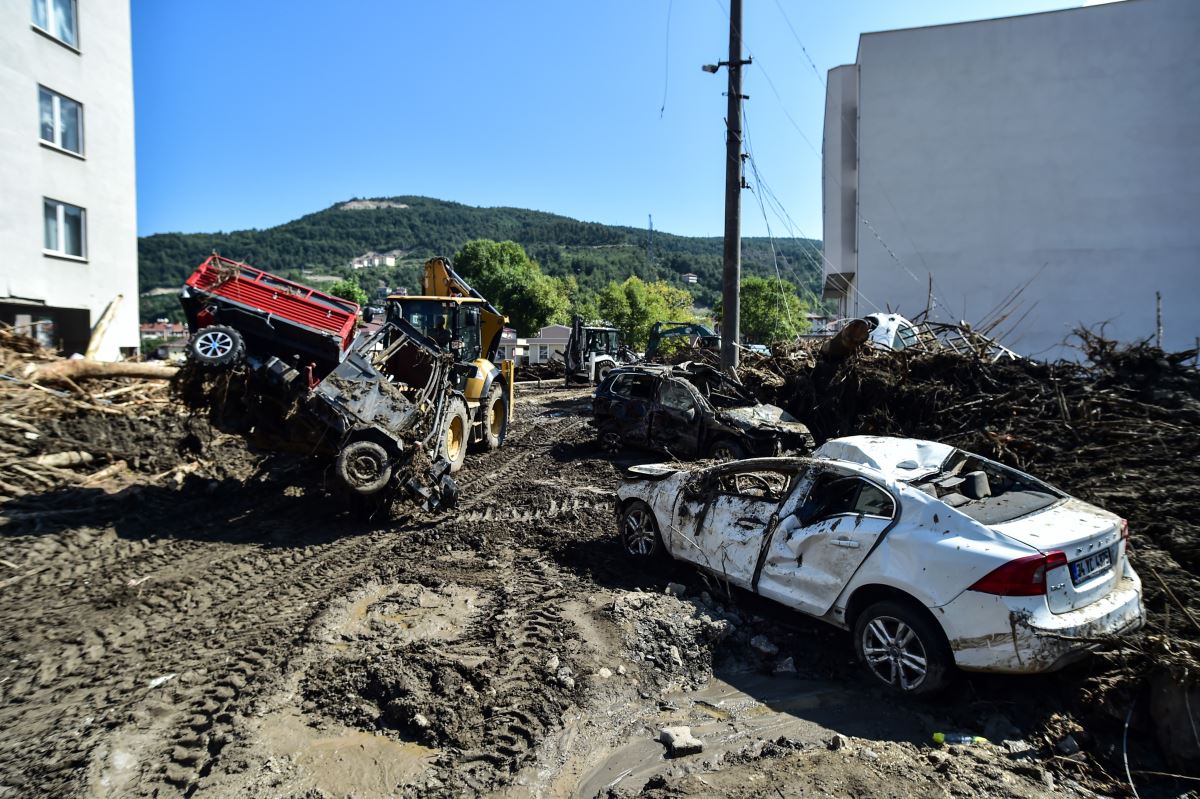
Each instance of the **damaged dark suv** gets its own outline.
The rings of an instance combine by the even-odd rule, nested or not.
[[[677,365],[638,365],[614,369],[596,389],[593,401],[593,416],[603,448],[612,451],[630,445],[662,451],[680,459],[708,457],[726,459],[810,452],[815,442],[807,427],[778,407],[759,403],[745,388],[709,365],[690,362]]]

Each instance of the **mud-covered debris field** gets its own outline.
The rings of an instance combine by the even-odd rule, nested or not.
[[[255,451],[184,410],[167,381],[129,378],[37,379],[37,368],[56,361],[31,341],[0,333],[0,797],[768,796],[925,797],[1183,796],[1199,788],[1200,634],[1200,381],[1192,353],[1166,354],[1147,345],[1119,346],[1084,333],[1080,363],[994,362],[960,355],[863,351],[833,362],[808,345],[744,359],[740,377],[762,400],[782,406],[809,426],[818,440],[857,432],[938,439],[1016,466],[1129,519],[1134,564],[1143,580],[1149,625],[1062,672],[1032,677],[964,675],[937,701],[896,700],[856,666],[847,634],[663,561],[645,567],[624,557],[615,536],[614,495],[623,467],[662,459],[651,452],[604,453],[589,425],[590,390],[549,379],[518,389],[515,416],[502,449],[467,456],[456,510],[429,514],[402,503],[364,519],[331,497],[324,461]],[[683,726],[701,745],[673,753],[659,731]],[[986,744],[936,746],[934,731],[986,736]]]

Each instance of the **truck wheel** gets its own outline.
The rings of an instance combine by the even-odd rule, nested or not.
[[[344,447],[338,455],[336,462],[336,472],[341,481],[351,490],[362,495],[374,494],[386,486],[392,475],[392,470],[386,450],[380,445],[371,441],[355,441]]]
[[[450,465],[450,473],[455,473],[461,469],[465,460],[470,432],[470,422],[466,405],[462,399],[455,397],[448,403],[443,422],[443,429],[440,445],[440,453]]]
[[[240,333],[231,327],[219,325],[215,325],[202,328],[194,334],[188,343],[188,356],[203,366],[224,368],[233,366],[241,362],[245,355],[245,343]]]
[[[874,677],[895,691],[907,695],[925,695],[937,692],[946,685],[952,672],[953,658],[940,628],[924,609],[907,602],[888,600],[873,604],[861,613],[854,624],[854,640],[858,658]]]
[[[596,370],[596,384],[598,385],[603,382],[611,371],[615,368],[613,364],[607,362],[598,366]]]
[[[482,410],[482,449],[489,451],[499,449],[502,445],[506,435],[508,419],[508,401],[503,385],[493,384],[488,394]]]

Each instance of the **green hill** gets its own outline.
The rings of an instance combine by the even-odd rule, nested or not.
[[[598,290],[611,281],[622,281],[633,273],[645,279],[662,279],[689,289],[700,307],[710,307],[721,292],[721,237],[684,237],[654,231],[650,260],[647,252],[648,234],[645,229],[589,223],[549,213],[515,208],[480,208],[424,197],[406,196],[343,202],[272,228],[221,233],[157,234],[139,239],[139,265],[142,319],[179,318],[177,298],[171,294],[147,295],[155,289],[178,287],[201,261],[214,250],[257,267],[314,284],[353,274],[368,290],[381,285],[417,289],[420,264],[436,253],[453,256],[466,241],[479,238],[517,241],[550,276],[574,276],[581,287]],[[776,239],[780,273],[806,293],[820,294],[820,242],[796,239]],[[743,266],[747,275],[775,276],[775,268],[768,238],[743,239]],[[351,270],[348,261],[369,251],[388,252],[398,250],[401,254],[396,266]],[[685,284],[680,276],[690,272],[699,276],[696,285]]]

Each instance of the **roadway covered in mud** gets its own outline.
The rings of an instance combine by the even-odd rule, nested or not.
[[[1150,773],[1179,770],[1163,758],[1147,708],[1135,715],[1126,751],[1121,746],[1121,724],[1139,690],[1147,645],[1133,643],[1052,676],[965,678],[937,702],[898,701],[870,683],[854,662],[848,636],[665,562],[644,567],[625,559],[616,541],[612,502],[622,466],[658,459],[646,452],[602,453],[587,422],[588,389],[524,391],[505,447],[468,458],[456,511],[431,515],[403,506],[364,522],[330,501],[324,472],[292,457],[262,455],[184,415],[164,395],[112,413],[70,396],[21,427],[4,426],[5,455],[22,464],[49,450],[89,451],[92,483],[23,476],[0,513],[4,572],[0,577],[0,796],[227,797],[540,796],[1087,796],[1128,791],[1119,765],[1126,752],[1142,796],[1179,796],[1190,784]],[[658,738],[661,727],[687,724],[704,751],[672,759]],[[985,734],[992,744],[942,748],[929,744],[935,731]]]

